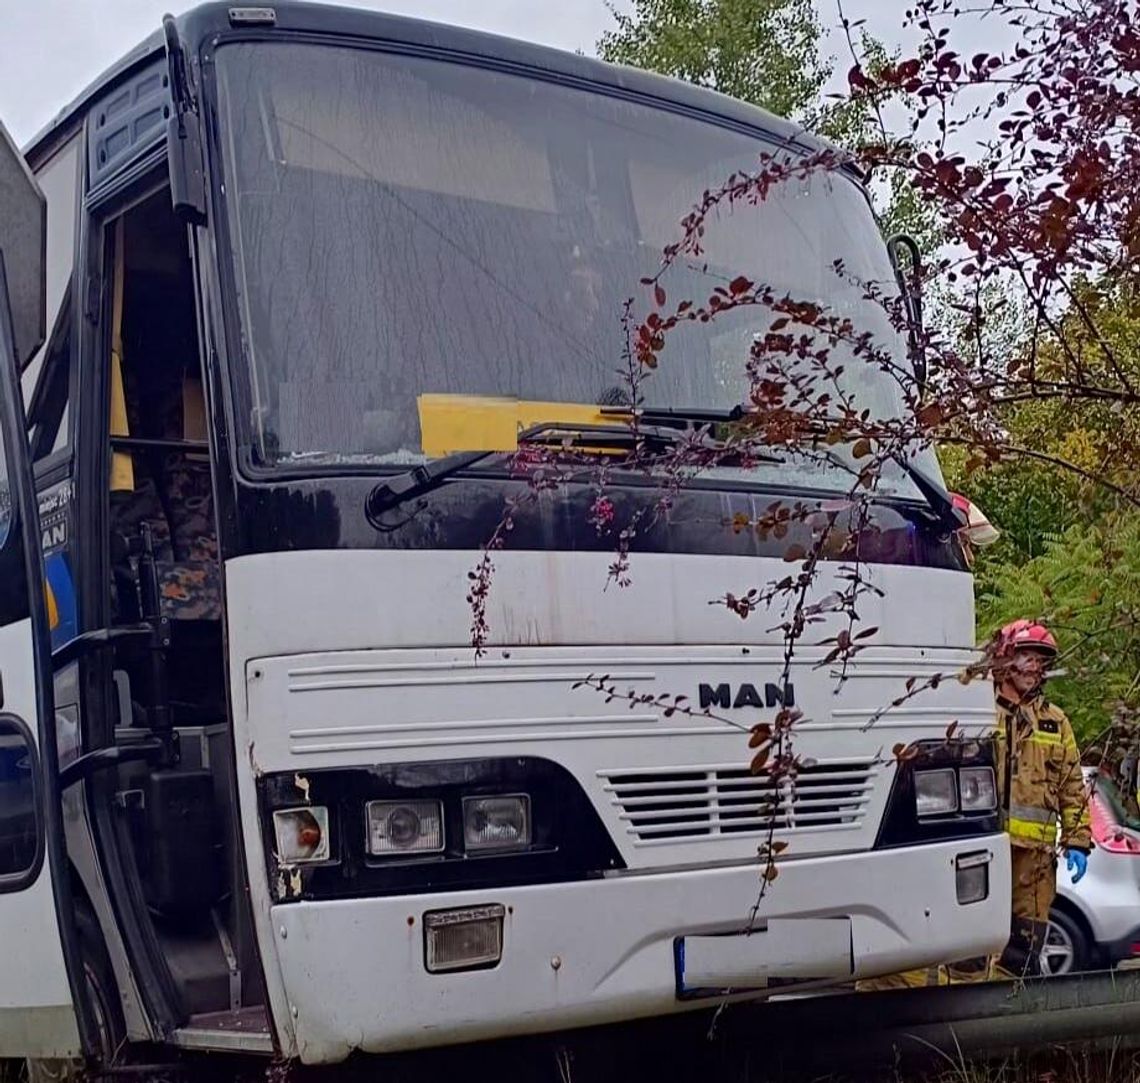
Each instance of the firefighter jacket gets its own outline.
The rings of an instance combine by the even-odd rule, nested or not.
[[[995,763],[1004,825],[1012,846],[1052,851],[1057,846],[1088,851],[1092,845],[1087,801],[1076,740],[1066,715],[1040,695],[1019,705],[997,696],[997,728],[995,744]]]

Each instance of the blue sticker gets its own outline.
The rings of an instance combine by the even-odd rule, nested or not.
[[[51,629],[51,641],[53,650],[74,638],[78,633],[78,620],[76,596],[67,556],[64,551],[56,551],[45,556],[45,574],[48,589],[54,601],[54,607],[49,603],[49,609],[54,608],[54,620]]]

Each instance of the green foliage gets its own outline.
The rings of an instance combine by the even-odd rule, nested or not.
[[[819,46],[822,31],[812,0],[635,0],[631,14],[611,10],[618,26],[604,34],[597,44],[599,55],[605,60],[644,68],[708,87],[787,117],[799,117],[819,100],[821,88],[830,74],[830,66],[820,59]]]
[[[940,449],[939,456],[947,485],[953,491],[965,493],[1003,533],[995,549],[980,553],[978,573],[980,579],[987,578],[989,564],[1008,562],[1018,564],[1042,554],[1046,535],[1065,532],[1069,527],[1088,520],[1082,506],[1082,487],[1075,477],[1064,472],[1029,460],[1014,460],[995,468],[967,475],[964,465],[968,453],[955,445]]]
[[[1000,409],[1005,438],[995,446],[1002,459],[994,464],[950,444],[939,451],[948,486],[972,499],[1004,533],[998,548],[980,560],[979,575],[986,584],[996,565],[1023,563],[1042,554],[1045,535],[1063,533],[1076,524],[1110,524],[1126,509],[1134,507],[1111,486],[1131,487],[1140,465],[1140,419],[1107,404],[1042,394]],[[1077,294],[1086,312],[1094,314],[1103,341],[1112,349],[1115,364],[1140,383],[1140,301],[1131,289],[1082,285]],[[1000,297],[983,297],[987,323],[985,350],[990,364],[1016,362],[1032,347],[1039,379],[1060,380],[1063,363],[1055,337],[1033,340],[1021,315],[1003,309]],[[1067,351],[1078,353],[1085,371],[1096,377],[1096,367],[1105,365],[1099,345],[1087,342],[1082,321],[1070,313],[1060,324]]]
[[[1110,486],[1133,487],[1140,456],[1137,427],[1140,420],[1107,404],[1040,395],[1001,410],[1005,440],[998,444],[1002,460],[969,470],[974,453],[947,445],[939,453],[949,487],[970,497],[1004,533],[998,545],[979,554],[976,570],[979,641],[1006,621],[1022,617],[1042,617],[1059,635],[1068,675],[1058,680],[1052,693],[1086,740],[1107,725],[1117,702],[1135,709],[1140,701],[1140,510]],[[985,298],[993,336],[986,347],[996,365],[1032,357],[1040,380],[1061,380],[1075,356],[1091,379],[1108,381],[1106,346],[1125,378],[1140,379],[1140,303],[1134,290],[1115,284],[1076,284],[1074,308],[1060,319],[1059,333],[1033,339],[1024,323],[1001,311],[997,298]],[[1092,319],[1100,339],[1094,342],[1087,326]],[[1019,455],[1012,449],[1022,449],[1038,457]]]
[[[1058,638],[1066,674],[1050,683],[1050,695],[1069,715],[1081,741],[1087,741],[1109,724],[1116,703],[1136,707],[1140,696],[1140,513],[1128,512],[1108,516],[1095,524],[1070,526],[1065,532],[1043,535],[1040,554],[1025,562],[993,562],[986,572],[987,585],[980,587],[978,603],[979,636],[986,636],[1006,622],[1022,617],[1040,618],[1048,624]]]
[[[943,232],[935,208],[928,202],[921,199],[905,174],[894,170],[886,181],[885,208],[880,216],[880,225],[885,236],[901,233],[907,234],[914,239],[925,263],[932,259],[944,242]],[[880,193],[876,201],[880,204],[884,202],[884,195]]]

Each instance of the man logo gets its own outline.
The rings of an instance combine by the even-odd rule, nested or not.
[[[745,707],[766,708],[773,708],[778,706],[791,707],[795,705],[794,688],[790,682],[782,688],[773,683],[765,683],[762,697],[755,685],[748,683],[740,684],[734,694],[731,686],[726,683],[715,685],[701,683],[698,688],[700,709],[715,707],[723,709],[737,709]]]

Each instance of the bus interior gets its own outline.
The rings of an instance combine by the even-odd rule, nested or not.
[[[108,303],[110,600],[112,624],[122,627],[148,620],[161,628],[167,644],[156,667],[155,652],[130,645],[115,649],[112,693],[117,706],[114,741],[119,747],[153,739],[156,732],[173,729],[179,750],[175,762],[136,761],[119,765],[110,797],[124,863],[170,976],[176,1016],[193,1027],[264,1016],[260,974],[246,899],[232,775],[232,737],[227,715],[220,571],[192,264],[186,227],[175,215],[165,186],[106,223]]]

